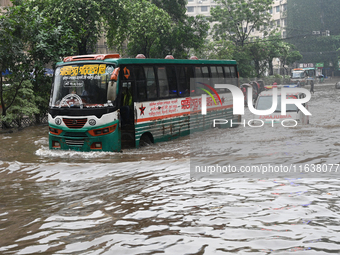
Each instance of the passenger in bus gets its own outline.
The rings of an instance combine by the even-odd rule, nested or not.
[[[82,93],[82,96],[89,96],[89,94],[87,90],[85,88]]]
[[[92,97],[92,93],[90,93],[90,86],[88,82],[87,81],[84,85],[84,88],[81,94],[82,101],[83,99],[85,102],[86,103],[92,103],[90,99],[90,94]]]
[[[123,87],[122,94],[122,106],[120,110],[121,116],[122,126],[127,126],[125,125],[131,124],[130,121],[130,114],[132,111],[133,106],[132,95],[130,91],[127,87]]]

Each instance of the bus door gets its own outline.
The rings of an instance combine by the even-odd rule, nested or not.
[[[134,69],[132,65],[125,66],[121,66],[120,69],[119,100],[120,118],[121,136],[121,140],[122,148],[134,147],[135,141],[135,137],[134,108],[135,88],[136,84],[135,79],[135,74]]]

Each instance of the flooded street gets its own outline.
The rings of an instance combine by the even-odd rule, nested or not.
[[[190,136],[140,149],[132,149],[117,153],[54,151],[48,150],[48,126],[36,126],[15,133],[0,134],[0,254],[159,254],[291,254],[340,254],[340,170],[313,178],[306,178],[302,175],[286,177],[272,176],[233,178],[224,175],[214,179],[194,178],[190,175]],[[340,120],[339,109],[340,91],[332,86],[315,86],[315,93],[309,103],[309,109],[312,114],[309,125],[288,130],[283,129],[239,127],[234,129],[205,131],[204,136],[228,144],[217,158],[213,152],[205,151],[204,155],[198,151],[195,155],[201,159],[208,155],[212,161],[238,165],[290,163],[295,164],[340,164]],[[203,135],[197,133],[191,136],[198,144],[202,139]]]

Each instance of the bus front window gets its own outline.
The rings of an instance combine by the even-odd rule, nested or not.
[[[292,78],[304,78],[304,72],[293,72],[292,74]]]
[[[51,101],[50,106],[59,108],[64,107],[103,107],[108,101],[107,94],[108,90],[108,86],[112,72],[114,69],[114,65],[98,64],[84,64],[80,65],[75,64],[59,67],[56,69]],[[110,101],[114,104],[115,99]]]

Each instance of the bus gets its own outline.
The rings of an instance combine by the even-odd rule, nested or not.
[[[296,84],[300,81],[300,85],[303,86],[309,84],[312,79],[315,83],[316,73],[316,72],[315,68],[296,68],[292,70],[291,79],[291,83]]]
[[[218,118],[231,119],[235,122],[240,121],[240,116],[232,115],[232,95],[225,89],[213,89],[213,84],[220,83],[226,83],[238,86],[238,73],[236,61],[230,60],[175,59],[171,56],[164,59],[149,59],[139,55],[135,58],[120,58],[119,54],[99,54],[93,55],[71,56],[56,64],[50,100],[48,117],[49,129],[49,149],[88,151],[119,151],[123,148],[137,148],[145,144],[170,140],[190,133],[190,123],[194,125],[197,130],[203,130],[212,127],[207,118]],[[207,109],[210,117],[202,115],[200,111],[201,94],[213,95],[207,99]],[[203,84],[193,81],[205,78],[209,84]],[[129,95],[129,103],[124,102]]]

